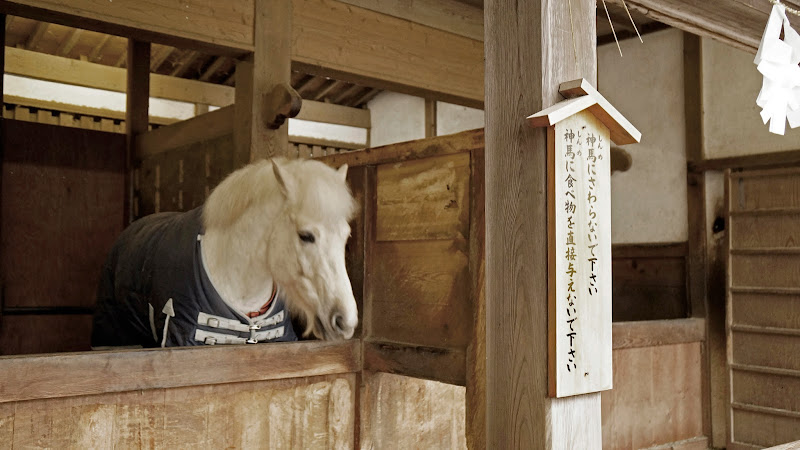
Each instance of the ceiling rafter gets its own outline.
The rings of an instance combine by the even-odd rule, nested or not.
[[[227,58],[223,56],[219,56],[206,68],[198,80],[203,81],[207,81],[216,74],[217,71],[227,62]]]
[[[370,88],[368,91],[354,101],[351,101],[348,106],[357,107],[371,100],[380,93],[383,92],[379,89],[375,88]]]
[[[330,80],[327,86],[323,88],[314,96],[313,100],[317,101],[321,101],[325,96],[335,88],[341,86],[344,82],[337,80]]]
[[[169,75],[175,77],[181,77],[187,71],[200,55],[197,51],[192,50],[184,54],[176,64],[176,65]]]
[[[348,98],[354,95],[361,90],[365,88],[359,85],[358,85],[352,85],[346,89],[338,95],[332,100],[333,103],[338,104]]]
[[[25,44],[25,48],[29,50],[35,50],[38,45],[45,34],[50,24],[46,22],[37,22],[33,33],[29,37]]]
[[[94,47],[88,56],[88,61],[93,62],[97,62],[106,46],[111,39],[111,35],[105,34],[101,39]]]
[[[80,39],[83,30],[77,28],[73,28],[69,33],[66,39],[63,40],[56,51],[57,55],[62,57],[68,55]]]
[[[151,58],[151,63],[150,68],[151,72],[157,71],[162,64],[172,53],[176,48],[165,45],[160,47]]]

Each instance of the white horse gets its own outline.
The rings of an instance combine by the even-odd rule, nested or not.
[[[282,301],[290,313],[305,324],[304,334],[327,340],[351,338],[358,321],[357,308],[345,264],[345,245],[350,233],[349,222],[358,208],[345,182],[347,165],[335,170],[318,161],[273,159],[252,164],[234,172],[216,187],[203,207],[186,213],[162,213],[140,219],[123,232],[107,261],[99,288],[92,340],[93,346],[124,345],[162,346],[255,342],[292,339],[291,322],[281,313]],[[215,297],[222,301],[228,312],[211,311]]]

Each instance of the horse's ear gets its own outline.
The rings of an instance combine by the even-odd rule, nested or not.
[[[295,191],[294,181],[291,177],[278,161],[274,160],[273,159],[272,164],[274,174],[282,193],[283,193],[286,198],[289,198],[291,193]]]
[[[339,167],[337,171],[343,182],[344,180],[345,182],[347,176],[348,164],[346,164],[346,163]]]

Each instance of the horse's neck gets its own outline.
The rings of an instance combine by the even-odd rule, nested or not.
[[[225,230],[208,230],[201,241],[201,252],[205,269],[214,287],[225,302],[241,313],[256,311],[269,299],[274,284],[267,263],[266,239],[254,237],[268,233],[264,226],[256,227],[240,222]]]

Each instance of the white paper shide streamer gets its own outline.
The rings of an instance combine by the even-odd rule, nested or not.
[[[762,88],[756,100],[757,105],[762,108],[761,115],[762,119],[765,124],[769,121],[769,131],[773,133],[783,135],[785,131],[785,124],[787,120],[792,129],[800,125],[800,60],[800,36],[792,27],[787,17],[784,5],[776,3],[773,7],[756,56],[754,62],[764,78]],[[783,40],[779,39],[782,29],[784,34]]]

